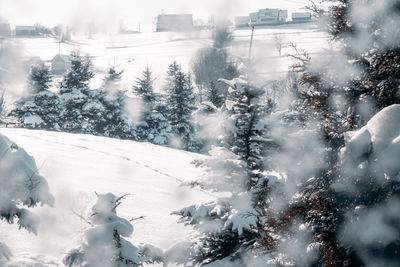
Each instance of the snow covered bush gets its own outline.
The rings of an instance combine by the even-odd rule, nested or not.
[[[60,110],[59,105],[59,96],[55,93],[48,90],[43,90],[23,98],[17,102],[13,110],[8,115],[16,118],[19,127],[28,128],[35,128],[53,130],[60,130],[59,122],[60,122],[59,114]]]
[[[39,204],[42,205],[46,204],[52,206],[54,203],[54,198],[49,191],[48,185],[45,179],[38,174],[38,169],[34,160],[24,149],[20,148],[14,143],[10,141],[7,137],[0,135],[0,188],[0,219],[8,223],[12,224],[16,222],[20,228],[24,228],[30,232],[37,234],[39,220],[28,208],[33,207]],[[5,244],[0,243],[0,260],[4,258],[7,259],[11,256],[9,250]]]
[[[263,91],[250,85],[242,78],[236,78],[231,81],[223,80],[229,86],[229,97],[224,106],[228,111],[231,128],[226,129],[226,134],[222,139],[223,147],[213,147],[210,152],[211,157],[197,164],[205,169],[205,175],[198,180],[192,181],[192,185],[226,194],[226,197],[220,197],[213,202],[190,206],[174,213],[181,216],[181,221],[196,228],[200,231],[199,237],[193,242],[187,261],[193,264],[204,264],[217,261],[222,259],[243,264],[244,257],[253,247],[257,240],[261,237],[257,230],[262,224],[262,216],[267,190],[282,178],[268,170],[263,164],[263,159],[265,155],[266,127],[262,120],[265,113],[263,106],[258,100]]]
[[[117,197],[111,193],[97,195],[97,200],[88,215],[88,222],[91,226],[84,232],[83,243],[79,248],[70,250],[64,258],[63,263],[67,266],[85,266],[108,267],[137,266],[141,264],[141,259],[139,253],[139,249],[125,239],[131,236],[133,232],[133,227],[130,221],[117,216],[116,209],[121,203],[122,197]]]

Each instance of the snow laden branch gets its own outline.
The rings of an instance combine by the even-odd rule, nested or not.
[[[25,207],[33,207],[38,204],[43,205],[45,204],[53,206],[54,202],[54,198],[49,191],[48,185],[45,179],[38,174],[38,169],[34,160],[24,149],[20,148],[6,137],[0,134],[0,219],[12,224],[16,221],[20,229],[24,228],[30,232],[37,234],[39,219]],[[12,254],[5,244],[0,243],[0,260],[4,259],[8,260]]]

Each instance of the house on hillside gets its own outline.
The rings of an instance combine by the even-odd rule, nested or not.
[[[38,35],[37,30],[35,26],[23,26],[19,25],[15,27],[15,35],[18,36],[34,36]]]
[[[11,36],[11,29],[10,24],[6,23],[0,23],[0,38],[6,38]]]
[[[71,56],[67,55],[57,54],[51,61],[51,67],[52,73],[56,74],[60,74],[64,73],[69,69],[71,62]]]
[[[156,30],[157,32],[166,31],[178,31],[176,32],[192,31],[194,28],[193,20],[193,16],[190,14],[161,14],[157,16]]]
[[[307,22],[312,20],[312,16],[310,12],[296,12],[292,13],[292,21],[295,22]]]
[[[261,9],[257,12],[250,13],[250,20],[251,25],[256,25],[254,26],[262,25],[266,25],[281,24],[285,23],[288,17],[288,12],[287,10],[275,9],[271,9],[267,8],[265,9]]]

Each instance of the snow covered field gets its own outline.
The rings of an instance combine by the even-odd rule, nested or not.
[[[100,86],[105,73],[109,67],[115,64],[118,68],[124,70],[122,87],[128,91],[145,66],[149,65],[156,78],[155,85],[157,89],[161,89],[165,82],[164,78],[168,67],[173,61],[177,61],[187,72],[190,68],[191,60],[198,49],[212,44],[210,33],[202,32],[189,34],[166,32],[148,32],[136,34],[122,34],[110,36],[101,35],[85,36],[73,36],[73,42],[66,44],[61,42],[60,47],[61,54],[68,54],[75,48],[79,48],[83,53],[87,53],[93,57],[93,62],[97,73],[92,83],[93,88]],[[302,24],[284,25],[269,27],[256,27],[254,34],[253,50],[252,57],[258,73],[263,75],[263,79],[270,79],[285,74],[292,62],[286,55],[294,52],[288,46],[290,42],[297,44],[299,49],[306,49],[312,56],[328,46],[326,33],[319,30],[315,24],[304,23]],[[45,61],[50,61],[59,51],[59,41],[53,38],[19,38],[15,40],[23,46],[25,58],[38,57]],[[251,33],[251,28],[239,28],[234,31],[232,44],[229,49],[233,56],[243,59],[247,59]],[[275,39],[276,34],[281,35],[283,47],[281,57],[279,55]]]
[[[190,229],[176,223],[179,217],[170,215],[171,212],[188,205],[214,199],[209,193],[180,186],[182,181],[187,181],[197,177],[202,172],[189,162],[203,156],[196,154],[145,143],[140,143],[87,135],[61,133],[21,129],[7,129],[2,128],[0,132],[25,149],[35,158],[40,174],[45,177],[56,200],[54,208],[44,207],[35,208],[34,212],[40,215],[41,219],[38,236],[28,233],[25,229],[18,230],[18,226],[1,222],[0,240],[5,240],[15,256],[6,266],[57,266],[66,251],[76,246],[86,223],[73,213],[84,214],[95,200],[95,192],[100,193],[112,192],[117,195],[129,194],[118,209],[119,216],[129,219],[144,216],[144,219],[133,220],[134,233],[131,239],[132,243],[149,243],[166,250],[176,242],[189,237],[191,233]]]

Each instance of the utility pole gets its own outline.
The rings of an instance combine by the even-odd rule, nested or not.
[[[248,59],[249,64],[251,60],[252,47],[253,43],[253,39],[255,26],[253,24],[252,27],[251,36],[250,43],[249,52]]]

